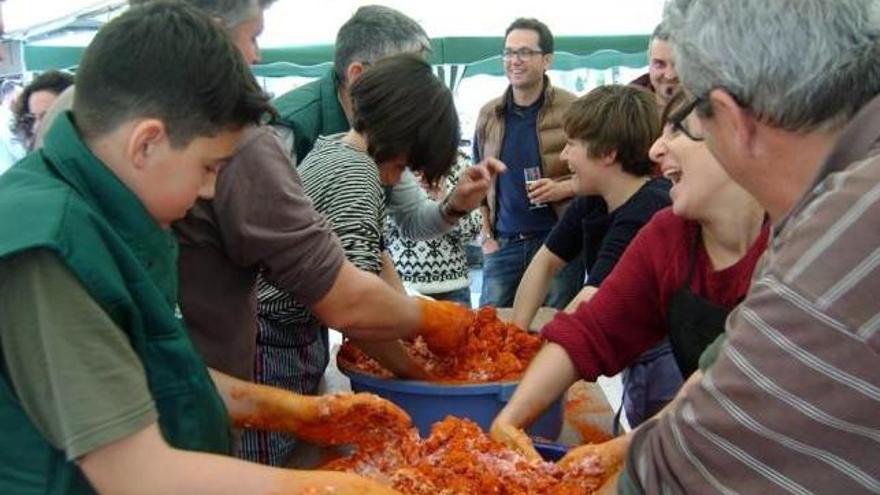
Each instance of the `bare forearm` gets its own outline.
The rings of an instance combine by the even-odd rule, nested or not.
[[[380,274],[380,278],[401,294],[405,294],[406,290],[391,257],[390,253],[387,251],[382,251],[382,268]]]
[[[233,425],[240,428],[250,428],[264,430],[287,430],[285,423],[297,414],[297,400],[303,396],[278,388],[260,385],[235,378],[215,370],[209,369],[210,374],[225,404]]]
[[[179,450],[170,447],[161,436],[155,424],[141,431],[88,454],[78,462],[89,481],[101,495],[197,495],[201,494],[220,495],[252,494],[257,495],[288,495],[312,493],[320,494],[393,493],[385,490],[378,491],[372,482],[346,473],[310,472],[276,469],[217,455]]]
[[[542,246],[533,258],[522,278],[514,299],[513,312],[513,322],[524,329],[528,329],[539,307],[543,304],[552,283],[553,278],[559,271],[565,263],[546,248]]]
[[[414,360],[400,341],[384,341],[380,342],[358,341],[354,340],[351,342],[393,374],[398,377],[412,379],[428,379],[428,374],[425,369]]]
[[[595,294],[598,290],[598,288],[591,286],[584,286],[580,291],[568,304],[564,309],[564,312],[569,313],[574,313],[579,305],[583,302],[590,300]]]
[[[248,387],[257,385],[236,378],[216,370],[209,368],[209,374],[223,401],[232,422],[236,423],[235,418],[243,415],[254,409],[254,405],[251,400],[242,397],[238,390]]]
[[[547,277],[542,274],[536,274],[530,275],[527,270],[517,290],[513,305],[513,323],[524,329],[529,329],[537,311],[541,306],[547,295],[552,277]]]
[[[500,412],[497,420],[509,423],[519,428],[527,426],[544,411],[572,385],[578,378],[576,369],[564,348],[554,343],[547,343],[533,360],[507,406]]]
[[[647,421],[623,435],[601,444],[592,444],[580,447],[571,451],[560,461],[560,465],[564,467],[568,464],[576,462],[588,456],[593,457],[598,457],[600,464],[604,466],[606,470],[614,473],[595,494],[612,494],[617,493],[617,481],[632,440],[636,431],[648,422]],[[652,417],[659,418],[671,411],[689,388],[698,384],[703,374],[698,370],[690,376],[674,399],[661,410]]]
[[[414,300],[396,291],[379,277],[359,270],[347,261],[343,266],[332,288],[324,297],[310,308],[325,324],[338,329],[351,338],[366,340],[393,340],[409,336],[414,333],[420,324],[421,311]]]

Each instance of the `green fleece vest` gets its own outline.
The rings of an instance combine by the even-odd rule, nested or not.
[[[272,101],[278,112],[278,124],[292,130],[294,139],[292,152],[295,156],[297,165],[301,163],[313,147],[318,136],[335,134],[348,131],[350,126],[338,98],[337,89],[338,81],[332,68],[326,75],[299,88],[285,94]]]
[[[69,113],[59,117],[48,135],[43,151],[29,155],[0,178],[0,258],[36,248],[50,249],[69,267],[86,289],[126,335],[146,370],[148,385],[157,406],[161,431],[170,445],[182,449],[221,453],[230,452],[229,417],[203,362],[190,341],[177,305],[177,248],[173,235],[154,222],[135,195],[81,143]],[[75,464],[66,460],[65,454],[48,443],[25,414],[12,388],[6,367],[0,356],[0,494],[32,495],[96,493]]]

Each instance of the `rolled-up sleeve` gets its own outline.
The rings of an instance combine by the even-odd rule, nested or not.
[[[239,266],[259,265],[264,269],[263,276],[275,286],[290,293],[303,304],[310,305],[321,299],[330,290],[345,260],[345,255],[337,238],[325,220],[315,209],[303,189],[301,181],[278,137],[268,128],[260,128],[256,136],[243,146],[222,173],[229,174],[218,185],[214,206],[223,239],[225,253]]]

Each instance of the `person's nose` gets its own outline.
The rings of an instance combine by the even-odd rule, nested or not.
[[[653,162],[657,163],[661,163],[667,152],[667,148],[664,136],[661,135],[652,145],[649,151],[649,157]]]
[[[216,184],[217,172],[213,171],[208,173],[204,180],[199,190],[198,195],[199,198],[209,200],[213,198],[215,194],[215,188]]]
[[[678,82],[678,76],[674,64],[669,63],[664,73],[665,80],[671,81]]]

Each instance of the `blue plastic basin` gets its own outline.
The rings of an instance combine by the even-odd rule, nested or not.
[[[442,384],[419,381],[387,379],[376,378],[348,370],[341,370],[350,378],[352,390],[356,392],[369,392],[389,400],[405,410],[411,417],[423,438],[429,436],[432,425],[450,415],[470,419],[478,424],[484,431],[488,431],[495,417],[510,399],[518,383],[514,382],[495,382],[475,384]],[[531,436],[554,440],[558,437],[562,424],[562,402],[560,398],[528,429]]]
[[[569,451],[568,447],[553,443],[535,442],[534,447],[544,460],[550,462],[555,462],[560,460]]]

